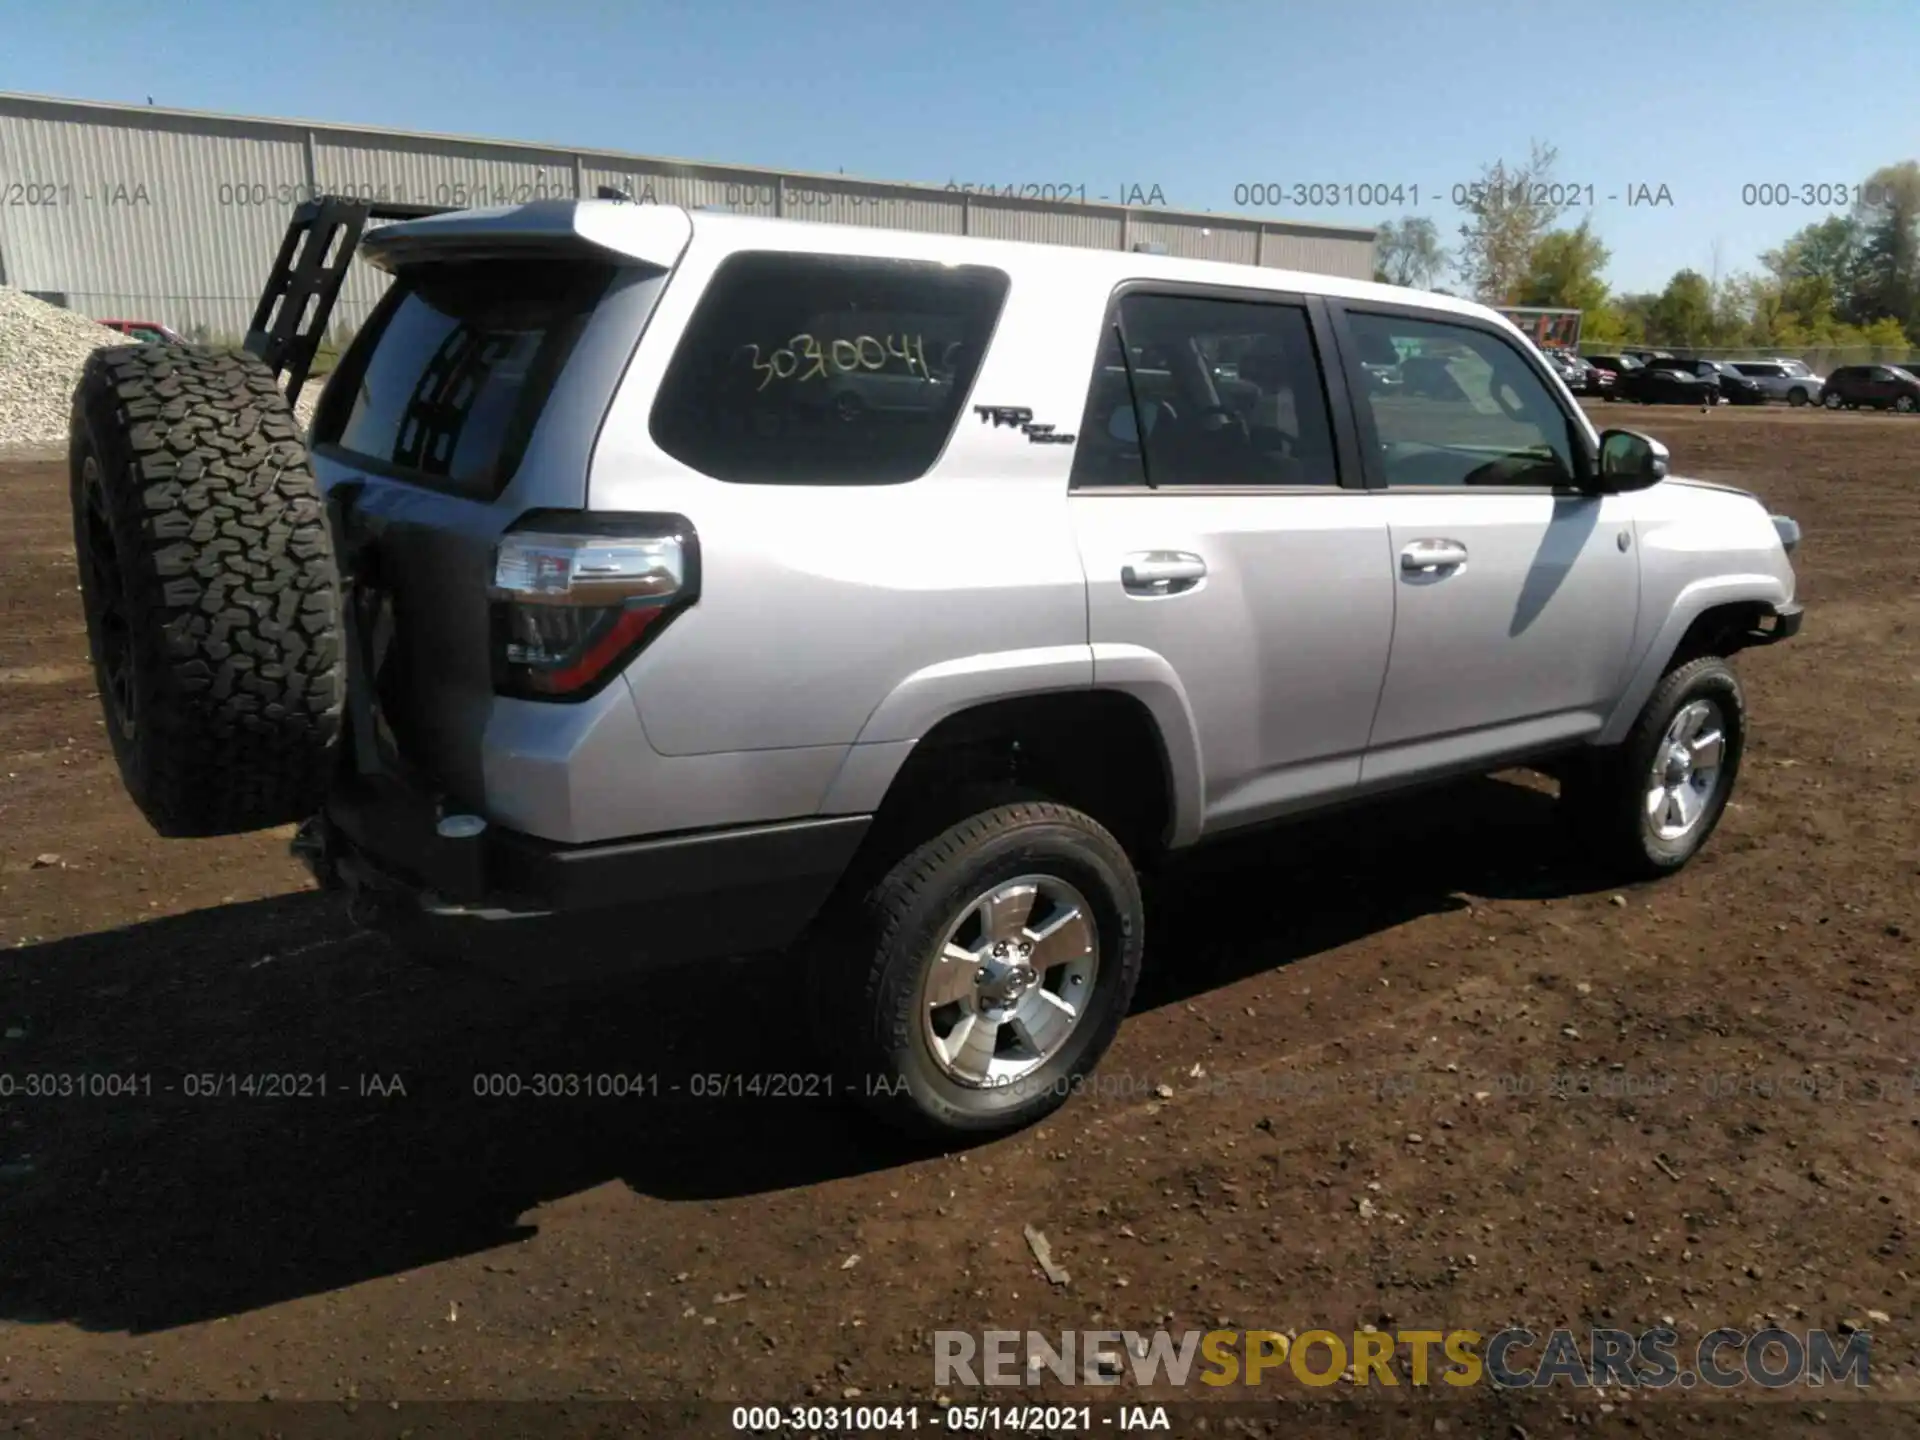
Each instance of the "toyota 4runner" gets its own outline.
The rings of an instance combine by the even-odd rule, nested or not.
[[[304,821],[295,844],[321,880],[420,955],[547,975],[785,949],[807,966],[825,1054],[894,1118],[935,1130],[983,1132],[1023,1124],[1058,1104],[1113,1040],[1143,962],[1142,869],[1209,838],[1428,780],[1525,764],[1554,773],[1579,831],[1614,871],[1654,877],[1684,866],[1716,827],[1738,772],[1748,717],[1729,656],[1795,634],[1794,525],[1740,490],[1672,478],[1656,441],[1594,426],[1521,332],[1486,308],[1430,293],[1240,265],[580,201],[409,219],[368,233],[359,250],[394,281],[331,378],[305,438],[271,369],[255,357],[163,344],[97,352],[75,395],[71,474],[81,580],[107,725],[127,787],[162,834],[207,836]]]

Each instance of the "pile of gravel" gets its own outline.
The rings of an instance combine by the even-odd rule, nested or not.
[[[68,437],[71,397],[87,358],[96,348],[134,343],[130,338],[74,311],[47,304],[11,287],[0,286],[0,446],[64,446]],[[301,426],[309,425],[324,382],[316,379],[307,384],[295,408]]]
[[[0,287],[0,446],[63,444],[67,437],[72,394],[87,357],[98,347],[129,344],[129,338],[80,314],[47,304],[12,288]]]

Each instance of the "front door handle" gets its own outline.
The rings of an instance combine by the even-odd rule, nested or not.
[[[1467,548],[1458,541],[1443,539],[1421,539],[1411,543],[1401,551],[1401,570],[1410,574],[1430,574],[1458,569],[1466,563],[1468,556]]]
[[[1206,575],[1207,567],[1201,556],[1189,552],[1175,551],[1136,552],[1124,558],[1122,572],[1122,584],[1127,593],[1145,596],[1162,596],[1176,594],[1193,589]]]

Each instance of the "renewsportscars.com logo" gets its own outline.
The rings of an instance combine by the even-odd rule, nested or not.
[[[1254,1386],[1294,1383],[1305,1385],[1496,1387],[1502,1389],[1588,1388],[1717,1389],[1869,1384],[1871,1335],[1857,1330],[1837,1338],[1826,1331],[1715,1329],[1687,1348],[1676,1330],[1663,1325],[1638,1332],[1615,1328],[1556,1329],[1543,1336],[1517,1326],[1486,1333],[1463,1329],[1379,1331],[1370,1327],[1343,1336],[1322,1328],[1295,1336],[1271,1330],[1138,1331],[935,1331],[935,1385],[1024,1386],[1048,1377],[1069,1385],[1115,1386],[1128,1379],[1141,1386]]]

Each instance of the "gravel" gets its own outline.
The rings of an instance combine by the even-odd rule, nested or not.
[[[0,287],[0,446],[54,444],[66,440],[72,394],[86,359],[97,347],[130,344],[127,337],[77,313],[44,303],[12,288]]]
[[[0,286],[0,452],[9,455],[52,447],[64,448],[68,434],[71,398],[88,355],[99,347],[137,343],[79,313],[42,302],[16,289]],[[294,410],[302,427],[309,425],[324,382],[316,379],[307,384]]]

